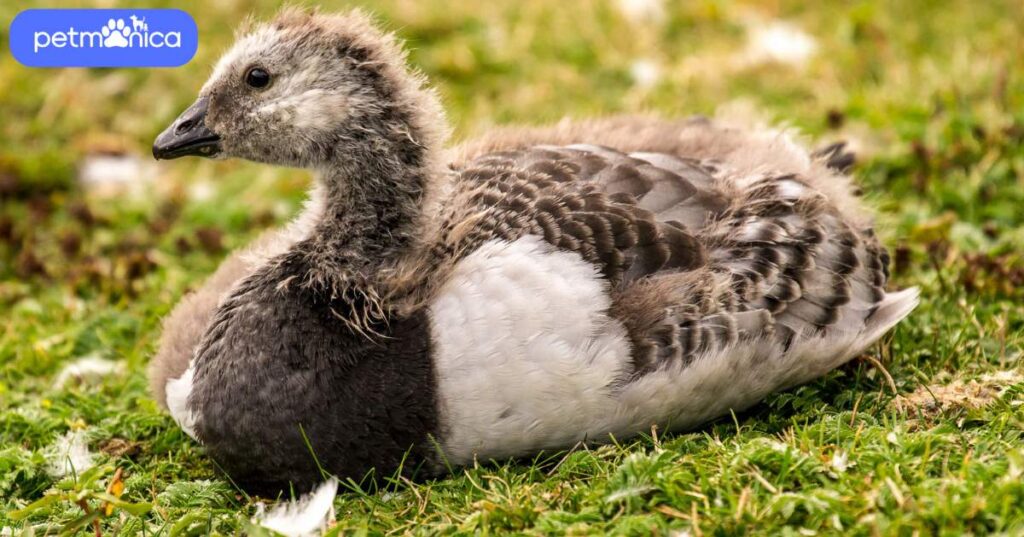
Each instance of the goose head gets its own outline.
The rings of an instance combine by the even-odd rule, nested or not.
[[[432,92],[422,86],[422,77],[406,69],[404,53],[392,35],[377,30],[369,17],[358,11],[334,16],[292,9],[246,34],[221,58],[193,104],[159,135],[152,148],[155,159],[172,159],[191,155],[216,158],[234,157],[270,164],[318,169],[369,156],[359,154],[371,147],[393,149],[393,142],[404,139],[421,148],[432,146],[444,129],[442,112]]]

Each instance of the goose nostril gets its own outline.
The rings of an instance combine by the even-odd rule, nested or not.
[[[194,127],[194,123],[191,119],[180,122],[175,129],[175,133],[179,135],[189,131]]]

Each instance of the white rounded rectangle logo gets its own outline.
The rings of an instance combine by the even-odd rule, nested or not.
[[[187,13],[178,9],[29,9],[18,14],[11,23],[9,34],[12,54],[19,63],[31,67],[174,67],[186,64],[195,54],[198,44],[198,30],[194,19]]]

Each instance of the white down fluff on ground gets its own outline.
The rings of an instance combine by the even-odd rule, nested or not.
[[[263,504],[257,505],[257,513],[252,521],[258,525],[289,537],[303,537],[321,534],[334,520],[333,502],[337,494],[339,483],[337,479],[332,478],[322,484],[315,490],[294,500],[282,501],[267,512]]]

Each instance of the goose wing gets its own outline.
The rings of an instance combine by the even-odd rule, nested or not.
[[[814,379],[863,351],[917,305],[916,290],[885,294],[887,256],[846,190],[847,182],[832,169],[836,153],[806,154],[782,172],[764,146],[791,148],[772,137],[751,135],[749,144],[726,144],[740,134],[724,131],[720,137],[705,135],[701,160],[661,151],[629,153],[594,145],[536,146],[480,155],[455,168],[455,179],[440,211],[437,258],[451,260],[451,277],[428,270],[434,280],[445,282],[430,305],[439,397],[448,435],[442,443],[449,460],[521,455],[537,449],[566,447],[582,440],[630,436],[657,424],[676,429],[690,428],[733,409],[743,410],[773,391]]]
[[[700,355],[718,352],[750,339],[766,340],[785,352],[796,343],[839,335],[849,336],[849,348],[835,351],[844,361],[879,336],[873,325],[890,327],[896,320],[875,314],[885,306],[888,257],[869,226],[856,224],[842,214],[832,199],[799,174],[729,169],[729,164],[706,158],[698,160],[665,153],[623,152],[597,145],[541,145],[480,155],[454,170],[458,177],[442,217],[441,238],[435,253],[444,258],[456,260],[493,238],[511,242],[525,235],[537,235],[558,249],[575,252],[600,269],[612,296],[611,314],[625,325],[632,344],[632,379],[670,364],[687,364]],[[813,155],[829,168],[840,150]]]
[[[574,252],[597,266],[614,289],[659,272],[675,272],[695,269],[707,263],[707,250],[697,238],[697,232],[727,207],[726,197],[712,187],[713,179],[698,162],[675,159],[671,168],[600,146],[579,145],[571,146],[539,146],[484,155],[455,170],[459,177],[443,218],[439,254],[456,258],[493,239],[512,241],[530,233],[561,249]]]

